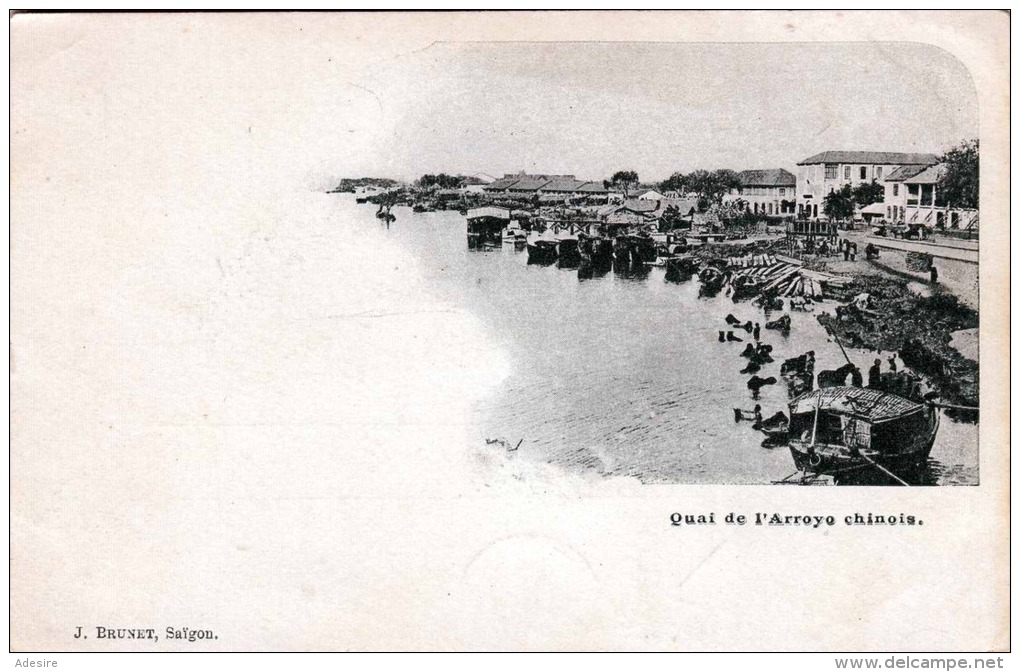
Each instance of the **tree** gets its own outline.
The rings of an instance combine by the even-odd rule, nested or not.
[[[614,173],[608,184],[615,188],[621,189],[625,199],[629,190],[639,184],[639,178],[637,172],[630,170],[625,170]]]
[[[464,178],[460,176],[452,176],[444,173],[435,175],[431,174],[426,174],[417,180],[416,185],[423,189],[429,189],[435,187],[442,189],[455,189],[461,187],[463,182]]]
[[[659,186],[661,191],[676,191],[680,193],[684,193],[686,186],[686,178],[681,172],[675,172],[668,178],[661,182]]]
[[[852,195],[854,203],[859,207],[865,207],[874,203],[882,202],[884,199],[884,186],[873,180],[869,183],[862,183],[853,189]]]
[[[962,143],[945,153],[940,159],[945,168],[936,185],[938,200],[954,207],[978,208],[979,198],[979,140],[973,139]]]
[[[824,214],[831,218],[842,220],[848,219],[853,216],[855,207],[854,195],[852,187],[848,184],[844,184],[839,190],[834,190],[825,196],[823,210]]]
[[[739,179],[734,171],[727,169],[714,170],[716,171],[695,170],[684,178],[686,188],[699,196],[699,209],[703,211],[712,205],[720,203],[723,197],[732,189],[739,186]]]

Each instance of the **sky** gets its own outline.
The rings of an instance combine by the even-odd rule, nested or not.
[[[391,15],[136,15],[20,16],[12,38],[12,148],[32,158],[15,179],[74,181],[88,194],[102,194],[112,184],[139,185],[117,193],[145,195],[157,210],[161,199],[250,195],[292,187],[329,188],[341,177],[373,176],[412,180],[425,173],[554,173],[601,181],[617,170],[635,170],[644,181],[662,180],[677,170],[783,168],[793,171],[797,161],[829,149],[940,152],[978,133],[976,93],[968,71],[953,56],[933,46],[907,42],[792,43],[458,42],[457,17],[432,14],[402,24]],[[38,147],[46,147],[53,156],[49,164]]]
[[[743,169],[782,167],[794,171],[796,162],[818,152],[834,149],[939,153],[978,132],[976,95],[969,73],[954,57],[937,48],[916,43],[814,44],[442,43],[379,68],[356,82],[378,104],[372,115],[375,153],[364,160],[347,161],[346,170],[412,179],[426,172],[501,174],[520,171],[574,174],[580,178],[602,179],[621,169],[635,169],[644,181],[661,180],[675,171],[722,168]]]

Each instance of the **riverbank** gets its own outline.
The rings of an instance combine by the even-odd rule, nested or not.
[[[941,400],[949,404],[977,407],[979,402],[979,367],[975,355],[965,356],[952,344],[954,332],[976,329],[979,322],[978,313],[944,285],[931,285],[921,274],[899,276],[859,256],[856,261],[846,261],[838,257],[803,258],[805,268],[821,270],[846,279],[848,296],[866,295],[866,308],[862,310],[852,305],[837,304],[840,310],[828,309],[817,315],[817,320],[845,346],[876,351],[898,353],[905,364],[924,376]],[[787,243],[781,237],[748,242],[705,245],[695,249],[693,254],[702,260],[743,255],[782,254]]]
[[[978,313],[964,304],[954,295],[944,291],[923,297],[911,291],[905,282],[863,273],[853,279],[851,286],[855,295],[868,294],[867,310],[848,305],[845,310],[819,315],[817,320],[846,345],[888,352],[897,352],[906,365],[925,376],[944,402],[977,408],[979,401],[979,362],[967,358],[952,346],[953,332],[978,328]]]

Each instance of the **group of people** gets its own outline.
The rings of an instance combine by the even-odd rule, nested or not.
[[[839,253],[842,253],[844,261],[855,261],[858,253],[858,247],[857,243],[841,237],[838,241],[838,245],[837,249]]]
[[[882,378],[882,359],[876,358],[873,364],[869,369],[867,387],[871,389],[880,390],[884,389],[884,384]],[[888,357],[889,372],[895,374],[898,370],[898,366],[896,354],[894,353]]]
[[[755,342],[760,342],[761,326],[759,323],[753,323],[749,320],[742,323],[733,314],[728,314],[725,319],[729,326],[744,330],[747,333],[751,334]],[[719,342],[743,342],[744,339],[735,335],[734,330],[719,330]]]
[[[762,368],[766,364],[774,361],[771,354],[774,346],[761,342],[761,335],[762,325],[757,322],[748,321],[742,322],[730,313],[725,319],[728,325],[737,329],[741,329],[750,334],[753,342],[746,343],[745,348],[741,351],[740,356],[748,360],[745,366],[739,373],[752,375],[746,384],[752,394],[752,398],[758,399],[761,388],[778,382],[775,377],[760,377],[756,375]],[[734,409],[736,420],[747,419],[754,419],[756,424],[762,422],[760,405],[756,405],[755,410]],[[735,335],[734,330],[719,330],[719,342],[743,341],[744,339]],[[789,318],[773,328],[789,330]]]

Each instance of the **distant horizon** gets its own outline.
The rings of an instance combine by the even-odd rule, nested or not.
[[[459,177],[473,177],[484,174],[496,179],[521,174],[520,170],[496,174],[489,171],[438,170],[420,174],[406,179],[389,175],[348,175],[338,176],[334,179],[387,179],[399,182],[412,183],[426,174],[443,174]],[[777,169],[783,169],[796,175],[796,167],[800,164],[796,163],[791,166],[762,166],[737,168],[727,167],[705,168],[693,168],[683,173],[685,175],[698,170],[714,171],[719,170],[732,170],[738,173],[748,171],[757,171]],[[551,171],[533,170],[526,170],[523,174],[540,176],[547,175],[573,175],[578,181],[599,182],[610,180],[611,175],[595,178],[588,178],[575,172],[557,173]],[[939,151],[915,152],[902,152],[905,153],[922,153],[931,154],[940,157],[950,149],[974,138],[963,138]],[[647,179],[642,174],[637,170],[640,182],[644,185],[659,184],[669,178],[673,173],[657,178]],[[828,148],[813,153],[816,154],[827,151],[868,152],[883,152],[896,150],[864,149]],[[632,170],[632,168],[622,167],[617,170]]]
[[[591,181],[607,179],[618,170],[635,170],[643,182],[660,182],[674,173],[728,168],[735,171],[783,168],[796,173],[796,162],[825,150],[941,153],[978,135],[976,93],[969,73],[954,57],[935,47],[913,43],[741,43],[726,44],[596,43],[440,43],[376,67],[351,85],[349,136],[364,150],[344,153],[336,177],[384,177],[410,182],[427,173],[504,175],[516,173],[569,174]]]

